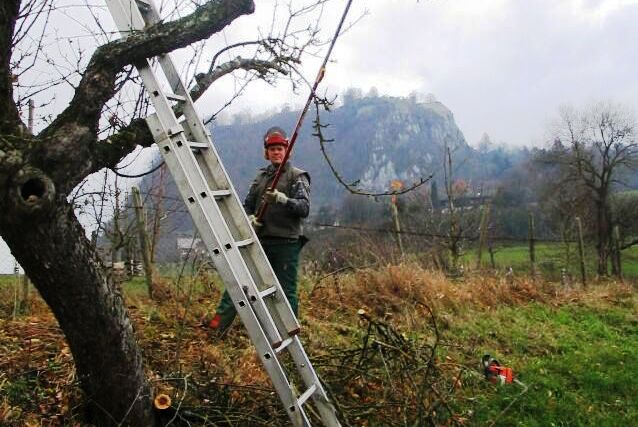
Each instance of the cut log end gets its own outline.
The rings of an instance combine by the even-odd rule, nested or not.
[[[171,405],[171,399],[168,395],[164,394],[159,394],[155,397],[154,402],[154,407],[158,410],[164,410],[168,409]]]

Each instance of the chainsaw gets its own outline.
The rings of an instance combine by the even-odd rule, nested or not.
[[[487,354],[482,357],[482,362],[485,378],[490,382],[501,385],[515,383],[526,389],[526,385],[519,381],[515,376],[512,368],[506,367],[502,365],[488,354]]]

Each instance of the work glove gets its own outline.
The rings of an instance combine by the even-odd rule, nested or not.
[[[288,198],[284,193],[279,191],[275,189],[276,190],[268,191],[264,194],[264,198],[267,203],[272,204],[276,203],[279,204],[286,204],[288,200]]]
[[[256,217],[255,215],[249,215],[249,217],[248,218],[251,224],[251,225],[256,232],[260,231],[259,230],[263,225],[263,223],[259,222]]]

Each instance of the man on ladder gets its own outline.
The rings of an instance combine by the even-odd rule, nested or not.
[[[264,156],[271,164],[259,171],[251,186],[243,205],[256,232],[268,259],[286,295],[294,314],[298,317],[297,278],[300,252],[306,240],[303,234],[303,219],[308,216],[310,207],[310,178],[307,172],[293,166],[289,160],[284,166],[282,175],[274,190],[269,189],[275,174],[284,159],[289,143],[284,130],[278,127],[271,127],[264,136]],[[221,336],[228,330],[237,314],[229,293],[225,291],[212,319],[205,319],[203,325],[216,331]],[[258,221],[256,215],[263,202],[271,206],[263,215],[262,221]]]

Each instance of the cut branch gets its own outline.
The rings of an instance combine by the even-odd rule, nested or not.
[[[115,168],[121,159],[132,151],[138,145],[145,147],[150,147],[154,142],[152,135],[144,119],[136,119],[127,126],[105,140],[95,144],[94,155],[95,161],[94,172],[104,167],[111,169]]]

